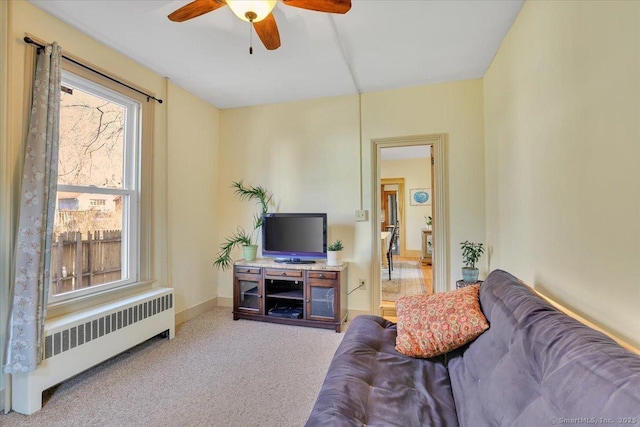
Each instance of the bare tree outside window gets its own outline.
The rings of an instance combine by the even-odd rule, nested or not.
[[[122,187],[124,160],[124,120],[125,108],[114,103],[74,88],[71,94],[63,93],[61,97],[61,112],[60,131],[59,174],[58,182],[62,184],[79,185],[92,185],[100,187],[118,188]]]

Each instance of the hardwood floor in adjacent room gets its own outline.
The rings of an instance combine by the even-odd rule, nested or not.
[[[394,262],[405,261],[414,261],[420,264],[420,267],[422,274],[425,287],[425,294],[429,294],[433,293],[433,269],[431,265],[422,265],[420,261],[420,257],[406,257],[394,256],[393,260]],[[390,321],[397,322],[395,306],[395,301],[388,301],[382,300],[380,306],[380,315]]]

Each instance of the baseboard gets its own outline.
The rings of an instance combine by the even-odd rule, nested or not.
[[[195,306],[189,308],[180,312],[175,314],[175,320],[176,326],[181,324],[198,316],[210,310],[219,305],[219,298],[216,297]]]
[[[366,311],[349,309],[348,312],[348,321],[351,320],[360,315],[369,315],[373,314],[369,311]]]
[[[222,297],[218,297],[217,300],[217,306],[224,307],[233,307],[233,298]]]

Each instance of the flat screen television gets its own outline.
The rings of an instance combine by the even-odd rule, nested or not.
[[[274,258],[276,262],[291,263],[311,263],[315,259],[326,259],[327,251],[327,213],[268,213],[263,215],[262,230],[262,256]]]

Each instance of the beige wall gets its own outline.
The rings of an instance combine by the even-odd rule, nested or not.
[[[416,159],[390,160],[381,162],[381,178],[404,178],[404,199],[405,231],[405,249],[412,252],[412,255],[417,256],[421,254],[422,242],[422,234],[421,229],[426,226],[425,216],[432,216],[432,205],[414,206],[410,205],[410,190],[417,188],[431,188],[431,170],[430,159],[426,158],[418,158]]]
[[[376,189],[371,189],[371,140],[375,139],[413,135],[447,134],[447,165],[448,171],[446,192],[449,199],[449,220],[450,226],[448,231],[450,288],[454,288],[456,280],[461,279],[462,260],[459,242],[466,241],[485,242],[484,162],[483,93],[482,80],[468,80],[371,93],[362,95],[363,113],[363,146],[365,187],[364,196],[369,208]],[[482,278],[486,273],[486,257],[482,257],[477,265]]]
[[[219,110],[175,85],[169,83],[167,96],[168,126],[168,201],[169,265],[169,281],[175,289],[177,311],[193,308],[217,296],[217,281],[211,264],[217,251],[216,216],[216,172],[219,131]]]
[[[214,211],[219,124],[219,114],[217,109],[167,81],[143,66],[104,46],[24,1],[11,1],[7,23],[9,34],[9,90],[1,94],[3,102],[9,104],[7,138],[2,138],[3,170],[0,185],[4,200],[8,199],[13,209],[2,213],[3,235],[11,235],[17,210],[19,181],[29,96],[25,75],[33,49],[22,41],[26,32],[46,41],[57,41],[65,51],[140,87],[166,101],[155,106],[153,161],[152,258],[156,285],[176,287],[176,314],[216,296],[216,275],[211,265],[215,235],[216,216]],[[0,285],[4,291],[8,285],[4,279]],[[168,213],[168,200],[173,203]]]
[[[358,155],[358,96],[345,96],[254,107],[223,110],[221,114],[219,185],[220,240],[240,226],[250,229],[253,215],[260,210],[252,203],[238,201],[230,186],[232,181],[243,180],[248,185],[262,185],[273,193],[273,204],[269,209],[274,212],[326,212],[328,216],[328,237],[330,241],[341,239],[345,246],[344,259],[355,263],[350,266],[349,279],[351,289],[358,277],[369,277],[360,267],[362,246],[359,242],[355,226],[354,214],[360,205]],[[229,270],[219,273],[219,296],[226,298],[232,297],[232,275]],[[358,296],[359,290],[350,297],[349,305],[358,307]]]
[[[451,224],[450,233],[452,281],[460,277],[461,257],[458,242],[465,240],[484,241],[484,158],[482,108],[482,81],[474,80],[362,95],[362,139],[360,143],[359,101],[357,95],[226,110],[221,111],[221,146],[219,174],[220,235],[228,234],[239,225],[249,226],[255,207],[238,202],[229,186],[233,180],[244,179],[247,184],[264,185],[274,193],[275,211],[317,211],[329,213],[329,240],[342,239],[345,244],[344,260],[349,262],[349,289],[353,289],[359,278],[368,280],[367,290],[358,290],[349,296],[348,307],[353,310],[371,311],[372,250],[378,242],[372,242],[373,228],[371,176],[371,140],[377,138],[436,133],[449,133],[449,197],[451,201]],[[232,274],[227,271],[219,273],[219,295],[225,298],[232,297]],[[369,210],[369,222],[356,222],[354,216],[361,203],[360,185],[363,185],[362,208]]]
[[[640,3],[624,1],[583,2],[527,2],[521,12],[484,78],[486,142],[487,240],[491,252],[491,268],[505,269],[552,295],[566,305],[638,345],[640,338],[640,279],[637,273],[640,243]]]

